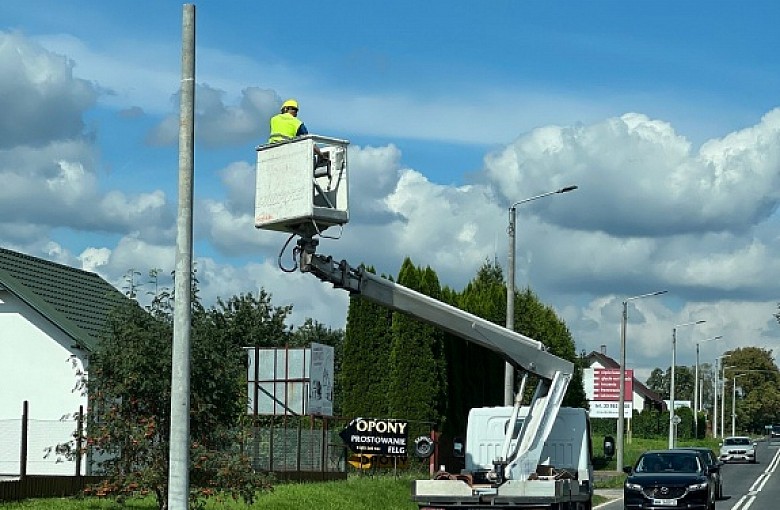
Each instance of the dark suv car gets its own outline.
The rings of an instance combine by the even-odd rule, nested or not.
[[[689,510],[714,510],[716,497],[715,484],[711,475],[711,469],[707,464],[701,452],[689,449],[649,450],[640,456],[634,467],[626,467],[625,470],[628,474],[624,486],[624,509],[629,510],[642,510],[672,508],[685,508]]]
[[[681,449],[697,451],[701,453],[707,465],[710,469],[710,475],[715,484],[715,489],[716,499],[723,499],[723,472],[721,468],[723,464],[718,458],[714,451],[709,448],[703,447],[681,447]]]

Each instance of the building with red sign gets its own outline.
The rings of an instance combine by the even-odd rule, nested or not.
[[[583,384],[593,417],[616,417],[619,406],[620,364],[606,354],[606,349],[602,347],[602,352],[593,351],[585,357],[585,370],[583,376]],[[630,411],[640,412],[646,408],[653,408],[665,410],[667,406],[660,395],[650,389],[640,381],[633,377],[633,370],[628,367],[625,371],[625,415],[630,416]]]

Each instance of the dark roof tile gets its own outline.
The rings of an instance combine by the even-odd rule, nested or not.
[[[79,346],[89,351],[93,350],[106,324],[109,313],[118,305],[129,299],[111,285],[96,274],[6,249],[0,247],[0,284],[32,307],[74,339]]]

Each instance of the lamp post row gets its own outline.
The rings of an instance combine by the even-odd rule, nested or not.
[[[699,345],[706,342],[721,339],[721,334],[701,341],[696,343],[696,363],[695,368],[694,391],[694,429],[698,435],[698,413],[701,407],[702,393],[699,388]]]
[[[534,196],[515,202],[509,207],[509,218],[507,231],[509,240],[508,261],[507,296],[506,329],[514,330],[515,265],[516,237],[516,210],[519,205],[549,196],[569,192],[579,188],[575,184],[563,188]],[[617,431],[617,470],[622,470],[623,462],[625,387],[625,353],[627,314],[627,305],[629,301],[663,294],[668,291],[664,290],[627,298],[622,302],[623,310],[621,329],[620,361],[619,402],[619,415]],[[680,327],[701,324],[707,321],[701,320],[677,325],[673,328],[672,343],[672,362],[671,369],[670,402],[669,448],[674,446],[675,426],[675,375],[676,353],[676,330]],[[511,364],[505,363],[504,405],[512,405],[514,401],[514,368]],[[697,425],[696,412],[699,406],[698,387],[699,345],[698,341],[696,353],[697,357],[696,366],[694,408],[694,419]],[[720,335],[704,341],[719,339]],[[723,404],[725,406],[725,397]]]
[[[763,372],[776,373],[772,370],[754,369],[743,369],[735,365],[730,366],[723,366],[723,376],[722,381],[723,387],[722,389],[725,396],[726,386],[725,370],[730,369],[738,369],[739,373],[735,373],[732,377],[732,399],[731,422],[731,434],[732,436],[736,435],[736,379],[754,372]],[[721,437],[725,437],[725,423],[723,420],[723,414],[722,412],[721,423]],[[725,408],[725,397],[724,397],[723,402],[723,408]],[[721,358],[729,356],[729,354],[724,354]]]
[[[675,442],[677,420],[680,419],[676,417],[675,408],[675,377],[676,355],[676,334],[677,328],[702,324],[706,322],[705,320],[699,320],[677,325],[673,327],[672,342],[672,359],[671,370],[670,393],[670,407],[669,429],[668,448],[674,448]]]
[[[713,417],[713,437],[718,438],[718,424],[719,420],[718,403],[718,396],[721,378],[719,371],[719,361],[721,366],[725,366],[725,362],[724,358],[726,358],[730,355],[729,353],[716,357],[715,362],[714,381],[715,379],[714,390]],[[721,422],[721,435],[723,435],[723,431],[722,418],[720,418]],[[723,405],[725,405],[725,396],[723,400]],[[725,392],[725,388],[722,388],[722,392]]]
[[[620,358],[620,370],[618,416],[617,432],[616,465],[619,472],[623,470],[623,455],[625,416],[624,410],[625,404],[625,361],[627,314],[627,303],[632,300],[663,294],[668,291],[658,291],[656,292],[630,297],[623,301],[623,309],[621,327]],[[676,433],[675,394],[676,337],[677,329],[685,326],[703,324],[706,320],[699,320],[674,326],[672,334],[672,357],[670,391],[669,449],[674,447]],[[722,338],[721,336],[716,336],[697,343],[697,357],[696,366],[694,411],[698,411],[698,388],[699,343]]]

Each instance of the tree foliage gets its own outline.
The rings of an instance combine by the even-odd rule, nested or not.
[[[714,409],[714,388],[722,373],[726,375],[719,387],[725,393],[719,395],[719,406],[725,400],[725,414],[730,416],[733,397],[736,392],[737,397],[733,404],[736,414],[735,427],[744,432],[763,433],[765,425],[780,423],[780,373],[772,355],[772,351],[756,347],[746,347],[727,352],[723,358],[725,370],[721,368],[717,374],[709,364],[704,364],[699,367],[699,378],[703,381],[702,402],[705,409]],[[695,367],[677,366],[675,372],[675,401],[694,400]],[[671,369],[654,368],[646,382],[647,386],[665,399],[669,399],[671,382]]]
[[[392,343],[392,315],[389,309],[358,296],[352,296],[350,300],[347,318],[347,327],[344,337],[341,370],[337,371],[337,387],[341,402],[341,414],[348,416],[381,417],[387,416],[389,411],[387,396],[390,352]],[[373,267],[367,267],[367,271],[374,273]]]
[[[390,365],[388,394],[387,398],[390,416],[417,422],[426,422],[441,426],[446,413],[446,379],[443,344],[443,332],[433,326],[423,323],[412,317],[397,312],[392,315],[392,345],[390,353]],[[398,278],[399,284],[438,299],[441,293],[438,278],[430,267],[423,269],[416,267],[407,257],[402,265]]]
[[[529,287],[515,296],[515,330],[531,338],[542,342],[552,354],[575,363],[575,372],[570,383],[563,401],[563,405],[571,407],[584,407],[587,402],[582,380],[582,367],[577,364],[575,343],[568,328],[563,320],[559,318],[553,308],[542,303],[536,295]],[[526,402],[536,384],[528,384],[526,391]],[[536,377],[529,377],[529,382],[536,383]]]
[[[100,469],[108,477],[95,490],[102,495],[155,494],[160,509],[167,505],[167,482],[170,429],[170,394],[173,296],[163,288],[146,311],[133,301],[112,313],[109,326],[98,347],[90,356],[89,377],[85,382],[90,402],[87,425],[87,440]],[[266,478],[252,471],[249,461],[238,446],[242,444],[246,430],[246,356],[243,346],[267,344],[268,339],[285,342],[289,333],[284,323],[291,307],[273,308],[270,303],[270,296],[262,291],[257,297],[250,295],[236,296],[207,310],[195,299],[192,306],[190,416],[191,500],[197,506],[206,496],[225,495],[251,502],[258,491],[270,488]]]
[[[464,435],[469,409],[477,407],[503,404],[503,387],[505,362],[499,354],[461,338],[448,335],[445,347],[445,358],[447,363],[448,385],[448,416],[446,432],[454,436]],[[447,289],[448,300],[453,305],[497,324],[504,325],[506,316],[506,291],[500,266],[487,261],[479,269],[476,276],[459,294]]]
[[[390,314],[382,307],[354,297],[350,303],[341,378],[345,404],[343,410],[347,416],[386,413],[393,417],[434,422],[448,435],[463,435],[469,408],[503,404],[504,360],[499,354],[398,313]],[[418,268],[407,258],[399,271],[398,283],[500,325],[506,322],[506,287],[501,268],[497,263],[486,261],[462,292],[440,287],[438,278],[431,268]],[[568,328],[551,307],[544,305],[529,288],[515,296],[515,330],[542,342],[555,354],[575,363],[575,371],[563,405],[585,406],[586,400],[574,343]],[[375,384],[367,384],[367,374],[378,374],[378,366],[388,367],[385,373],[374,379]],[[389,346],[389,358],[382,357],[382,346]],[[386,409],[376,405],[377,401],[388,403]]]
[[[726,409],[734,408],[736,413],[736,425],[739,430],[762,434],[766,425],[776,424],[780,422],[780,372],[772,356],[772,351],[757,347],[743,347],[726,353],[725,361],[726,365],[724,385],[726,401]],[[736,393],[736,400],[732,401]]]

